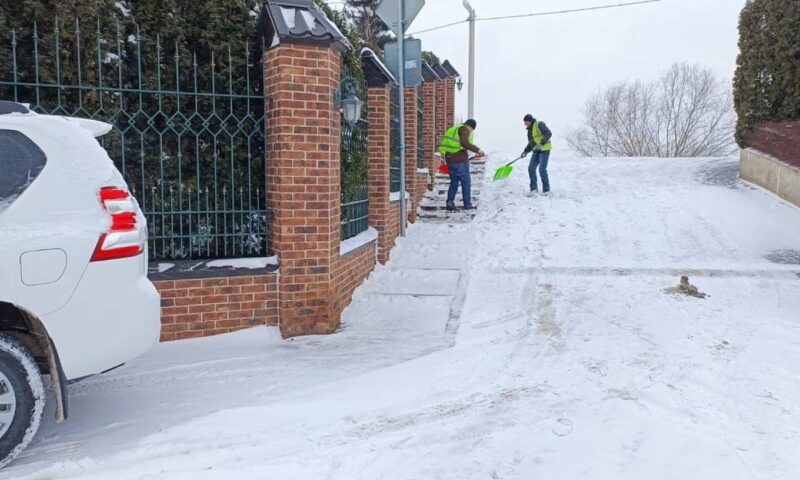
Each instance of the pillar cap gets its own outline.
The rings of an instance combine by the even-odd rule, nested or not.
[[[434,64],[432,68],[441,81],[442,80],[449,78],[450,74],[449,73],[443,66],[439,64]]]
[[[362,66],[366,82],[368,87],[380,87],[389,84],[397,85],[399,83],[388,68],[378,57],[375,52],[368,48],[364,48],[361,53]]]
[[[267,48],[273,48],[283,43],[290,44],[305,44],[325,46],[331,46],[341,51],[354,49],[351,44],[338,28],[312,0],[265,0],[262,7],[261,23],[259,27],[266,44]]]
[[[440,80],[440,77],[436,73],[434,69],[428,64],[423,62],[422,68],[422,72],[423,78],[425,82],[434,82]]]
[[[445,60],[442,65],[442,67],[447,73],[449,78],[450,77],[454,77],[452,78],[458,77],[460,76],[459,72],[453,67],[449,60]]]

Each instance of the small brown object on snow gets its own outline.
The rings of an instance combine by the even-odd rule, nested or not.
[[[698,298],[706,298],[707,294],[699,291],[698,288],[690,283],[687,275],[681,276],[679,285],[676,292],[680,293]]]

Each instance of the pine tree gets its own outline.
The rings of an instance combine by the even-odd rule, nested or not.
[[[737,141],[743,147],[750,133],[760,124],[767,121],[800,120],[800,2],[787,2],[783,0],[749,0],[741,13],[739,28],[740,32],[738,66],[734,81],[735,106],[738,114]]]
[[[439,57],[430,51],[423,51],[421,55],[423,62],[431,66],[441,64]]]

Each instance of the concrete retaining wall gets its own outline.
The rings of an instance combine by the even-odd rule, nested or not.
[[[740,168],[740,175],[742,179],[760,186],[774,193],[783,199],[795,205],[800,207],[800,168],[781,161],[753,149],[745,149],[741,151]]]

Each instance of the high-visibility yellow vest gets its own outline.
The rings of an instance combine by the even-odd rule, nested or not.
[[[459,133],[460,128],[465,127],[469,129],[470,133],[468,142],[473,143],[473,137],[472,130],[469,126],[462,124],[456,124],[449,128],[446,132],[439,147],[439,151],[442,155],[453,154],[463,151],[465,149],[461,144]]]
[[[540,121],[537,120],[533,125],[530,132],[531,134],[531,140],[536,144],[540,145],[542,144],[543,134],[539,127]],[[547,144],[542,146],[542,151],[552,151],[552,143],[548,142]]]

